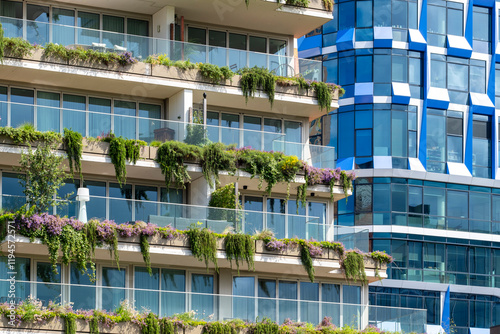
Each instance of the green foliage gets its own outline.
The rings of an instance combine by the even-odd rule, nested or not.
[[[247,103],[249,96],[253,98],[258,89],[262,89],[267,95],[272,108],[274,101],[276,76],[269,71],[269,70],[265,68],[254,67],[252,68],[246,68],[239,71],[241,75],[240,85],[244,96]]]
[[[211,187],[220,186],[219,176],[219,172],[223,170],[225,171],[234,172],[236,171],[235,157],[233,151],[227,151],[226,146],[222,143],[219,142],[215,143],[211,143],[205,146],[202,151],[201,162],[204,177],[207,181]]]
[[[232,262],[234,259],[237,269],[239,275],[240,262],[246,261],[249,270],[255,270],[254,262],[255,248],[255,243],[253,238],[249,235],[240,233],[236,234],[228,233],[225,237],[225,248],[226,256],[232,267]]]
[[[9,138],[13,140],[15,144],[29,144],[37,141],[41,141],[54,144],[59,143],[63,140],[59,133],[51,132],[44,132],[36,131],[34,127],[31,123],[25,123],[17,128],[7,127],[0,127],[0,134]]]
[[[191,62],[188,60],[183,61],[179,60],[180,61],[176,61],[172,64],[173,66],[183,70],[194,69],[196,68],[196,64]]]
[[[300,240],[299,242],[300,248],[300,255],[302,264],[307,273],[309,278],[311,282],[314,282],[315,275],[315,271],[312,258],[310,254],[309,244],[304,240]]]
[[[116,178],[118,182],[121,186],[126,183],[126,177],[127,173],[126,168],[126,152],[125,140],[120,137],[114,137],[110,139],[109,155],[111,160],[114,166]]]
[[[207,63],[198,63],[197,66],[200,72],[204,78],[208,80],[214,84],[220,84],[224,80],[230,80],[235,74],[230,68],[226,66],[220,67],[219,66]]]
[[[177,187],[185,187],[185,183],[190,182],[191,179],[184,164],[185,161],[192,161],[199,160],[201,156],[201,149],[196,146],[173,141],[168,141],[161,145],[158,150],[156,160],[159,164],[162,173],[165,177],[165,183],[168,188],[173,180]]]
[[[68,313],[64,316],[65,326],[65,334],[76,334],[76,315],[72,313]]]
[[[9,38],[3,37],[4,53],[7,49],[8,51],[7,55],[11,57],[18,58],[23,58],[31,55],[35,47],[25,40],[19,37],[13,38]]]
[[[27,202],[30,207],[36,207],[36,212],[46,212],[50,207],[68,204],[57,194],[57,190],[64,185],[67,176],[62,166],[64,157],[56,155],[53,151],[56,145],[45,142],[40,142],[37,148],[34,150],[29,146],[26,152],[21,152],[20,167],[15,169],[25,174],[19,174],[20,182],[23,187],[23,193],[27,198]]]
[[[200,261],[204,261],[208,271],[209,264],[210,262],[214,264],[216,272],[218,272],[217,247],[217,236],[207,228],[200,229],[195,227],[191,227],[186,233],[189,239],[190,247],[194,257]]]
[[[99,317],[94,314],[90,320],[89,323],[90,334],[99,334]]]
[[[249,173],[250,173],[252,178],[258,176],[260,181],[259,186],[259,190],[262,186],[264,180],[267,183],[265,191],[270,195],[273,187],[279,182],[285,182],[288,184],[287,199],[288,201],[290,183],[294,181],[297,173],[303,166],[302,162],[295,156],[286,156],[280,152],[275,152],[273,153],[254,150],[241,150],[238,156],[240,161],[244,166],[244,170]]]
[[[126,139],[125,142],[126,154],[125,159],[135,164],[140,157],[140,148],[145,146],[147,145],[145,141],[140,140]]]
[[[151,55],[146,58],[145,63],[150,63],[150,64],[167,66],[168,67],[173,66],[174,62],[165,54],[159,54],[161,55],[157,55],[151,56]]]
[[[238,332],[235,326],[232,326],[232,323],[228,322],[222,322],[216,321],[214,322],[210,322],[205,324],[203,328],[203,333],[212,334],[237,334]]]
[[[352,279],[355,283],[358,279],[365,283],[366,283],[366,276],[364,264],[364,255],[358,251],[355,250],[346,252],[345,256],[343,259],[341,264],[345,272],[346,279]]]
[[[4,211],[0,209],[0,244],[5,239],[8,233],[8,222],[13,220],[15,218],[15,214],[13,213],[4,213]]]
[[[44,46],[44,57],[55,57],[66,61],[73,60],[77,60],[90,63],[103,64],[108,66],[114,64],[118,64],[123,66],[135,63],[137,60],[131,57],[130,53],[119,54],[115,52],[104,52],[91,49],[85,49],[80,47],[74,48],[68,48],[62,45],[51,43],[49,43]]]
[[[333,0],[323,0],[323,4],[326,10],[329,11],[333,11]]]
[[[219,188],[212,192],[210,200],[208,205],[211,207],[223,208],[232,209],[236,209],[236,201],[235,184],[231,183]]]
[[[141,326],[141,333],[144,334],[160,334],[160,324],[157,316],[153,313],[149,313],[145,319],[144,320],[144,325]]]
[[[342,183],[344,194],[347,201],[348,194],[353,188],[352,181],[353,177],[348,174],[343,170],[341,171],[340,180]],[[333,183],[330,184],[330,189],[331,193],[333,193],[332,191]]]
[[[268,318],[264,318],[261,322],[256,322],[253,326],[253,334],[278,334],[279,332],[279,325],[275,322]]]
[[[140,234],[140,248],[143,258],[144,261],[146,265],[147,270],[151,277],[152,273],[150,257],[150,246],[148,240],[148,236],[144,234]]]
[[[332,95],[332,90],[330,86],[323,82],[317,82],[315,81],[311,83],[311,85],[314,90],[315,91],[318,102],[319,107],[322,111],[323,109],[327,112],[329,111],[331,107]]]
[[[177,327],[173,321],[167,318],[162,318],[160,321],[160,333],[163,334],[175,334],[178,332],[176,331]]]
[[[80,174],[80,178],[82,178],[81,160],[83,144],[82,146],[82,135],[78,132],[70,130],[66,128],[64,130],[64,138],[63,138],[68,159],[70,171],[71,175],[73,175],[73,166],[75,166],[76,171]]]
[[[187,124],[186,129],[187,133],[184,142],[191,145],[202,146],[206,145],[210,142],[208,138],[208,134],[206,126],[203,125],[203,110],[193,110],[193,120],[192,124]]]
[[[2,63],[3,65],[4,51],[5,45],[4,32],[1,22],[0,25],[0,63]]]
[[[145,142],[140,140],[126,139],[120,137],[116,137],[112,134],[104,140],[110,143],[109,153],[111,160],[115,168],[115,174],[120,186],[126,183],[126,177],[127,173],[126,168],[126,161],[136,164],[137,161],[140,157],[140,148],[143,146],[147,146]]]
[[[285,0],[286,5],[289,5],[294,6],[307,8],[309,5],[309,0]],[[280,0],[278,0],[279,3]]]

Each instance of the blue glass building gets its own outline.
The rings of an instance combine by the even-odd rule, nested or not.
[[[340,0],[335,4],[333,20],[298,41],[300,56],[323,60],[325,78],[344,87],[346,91],[339,108],[315,123],[310,141],[335,146],[338,167],[356,171],[357,178],[353,196],[339,203],[336,212],[336,223],[340,225],[362,225],[371,228],[371,249],[388,251],[396,260],[388,270],[389,279],[370,286],[370,303],[379,305],[426,308],[429,334],[438,331],[443,320],[450,321],[457,334],[487,332],[489,327],[500,324],[500,200],[499,147],[500,71],[500,50],[497,51],[500,14],[500,3],[489,0],[470,1],[418,0]],[[443,311],[445,303],[450,306],[449,314]],[[444,297],[449,286],[450,298]]]

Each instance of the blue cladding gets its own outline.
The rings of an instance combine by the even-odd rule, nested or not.
[[[336,168],[340,168],[343,170],[353,170],[354,168],[354,157],[348,157],[350,158],[341,159],[337,160],[336,166],[338,167]]]
[[[355,86],[355,103],[372,103],[373,101],[373,83],[356,83]]]
[[[409,29],[408,32],[409,49],[411,50],[418,51],[425,51],[427,44],[427,43],[421,32],[418,30],[413,29]]]
[[[297,40],[298,48],[299,51],[302,51],[315,48],[321,48],[322,46],[322,35],[314,35],[316,36],[307,37],[303,37]]]
[[[465,37],[459,36],[448,35],[447,38],[447,54],[451,56],[461,57],[466,58],[470,58],[472,54],[472,48],[469,44]]]
[[[375,27],[373,28],[374,40],[374,47],[377,48],[391,48],[392,46],[393,36],[393,32],[391,27]]]
[[[336,44],[337,46],[337,51],[349,50],[354,48],[354,33],[355,29],[354,28],[350,28],[345,30],[340,30],[337,34]]]
[[[410,88],[409,84],[403,83],[392,83],[392,102],[398,104],[404,104],[406,105],[410,103],[410,96],[411,98]]]

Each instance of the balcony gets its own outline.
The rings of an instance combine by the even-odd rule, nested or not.
[[[267,151],[280,151],[287,155],[294,155],[312,166],[320,168],[335,168],[335,152],[333,147],[291,142],[287,142],[285,134],[217,126],[196,124],[176,121],[88,111],[9,102],[0,102],[0,126],[9,126],[16,127],[24,123],[32,123],[40,132],[51,131],[62,133],[65,127],[81,133],[85,137],[95,137],[111,133],[129,139],[143,140],[149,144],[153,141],[164,141],[173,140],[196,145],[200,145],[208,140],[214,142],[221,142],[227,145],[234,145],[239,148],[250,146],[255,149]]]
[[[219,321],[235,319],[240,319],[249,322],[255,322],[264,318],[268,318],[281,324],[287,319],[294,321],[310,323],[314,325],[319,324],[324,317],[330,317],[332,324],[338,327],[349,326],[356,330],[361,330],[370,324],[384,331],[411,333],[426,333],[427,311],[424,309],[416,309],[331,302],[278,298],[266,298],[260,297],[178,291],[166,291],[167,288],[157,289],[147,289],[106,286],[101,286],[99,281],[95,284],[71,284],[47,282],[23,281],[18,280],[16,284],[16,291],[21,295],[29,295],[38,296],[46,306],[49,300],[61,303],[73,302],[73,309],[98,309],[115,310],[119,305],[121,300],[128,300],[136,302],[134,306],[138,311],[144,308],[163,317],[194,311],[194,320],[203,321]],[[50,323],[40,328],[55,333],[64,333],[63,321],[59,323]],[[8,280],[1,279],[0,286],[7,286],[1,291],[8,291]],[[127,332],[139,333],[138,328],[129,328]],[[30,323],[22,323],[21,328],[29,328]],[[0,293],[0,302],[8,298]],[[192,331],[188,333],[201,333],[201,326],[198,331]],[[124,331],[117,330],[112,333],[119,333]]]
[[[176,41],[150,37],[146,37],[78,27],[31,21],[6,17],[0,17],[0,22],[4,28],[4,37],[19,37],[28,41],[32,44],[43,46],[48,43],[56,43],[67,47],[89,49],[105,52],[114,52],[121,53],[129,51],[136,58],[140,60],[146,60],[148,56],[164,54],[174,61],[183,60],[188,60],[194,63],[209,63],[220,66],[227,66],[235,72],[246,67],[265,67],[277,75],[287,77],[301,75],[306,79],[322,81],[322,62],[320,61],[290,57],[282,55],[262,53]]]
[[[278,239],[286,238],[313,239],[320,241],[333,241],[343,243],[347,249],[359,249],[368,253],[369,245],[369,230],[361,227],[352,227],[333,225],[321,221],[319,217],[289,214],[263,212],[259,211],[227,209],[193,205],[129,199],[95,196],[91,196],[87,205],[87,217],[103,220],[109,219],[119,223],[141,221],[153,223],[161,227],[170,226],[179,230],[188,230],[193,224],[199,227],[206,227],[217,233],[221,233],[229,229],[246,234],[253,234],[257,231],[271,230]],[[17,210],[26,203],[25,197],[3,194],[1,207],[6,210]],[[69,201],[67,206],[54,208],[52,212],[64,216],[76,216],[79,211],[79,202]]]

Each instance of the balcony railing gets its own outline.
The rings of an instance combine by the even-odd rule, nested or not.
[[[250,322],[265,318],[282,323],[286,319],[317,324],[325,317],[331,317],[331,322],[338,327],[345,326],[351,326],[356,329],[362,329],[370,324],[382,330],[407,333],[413,332],[422,334],[426,332],[427,311],[423,309],[400,308],[330,302],[289,299],[256,297],[172,291],[131,288],[123,288],[91,285],[25,281],[16,281],[16,296],[21,300],[31,295],[37,297],[47,306],[49,300],[61,303],[73,302],[73,309],[104,309],[108,311],[114,311],[120,304],[124,300],[134,301],[134,307],[139,310],[143,308],[164,317],[191,311],[195,311],[195,317],[200,320],[217,321],[233,319],[240,319]],[[0,287],[5,286],[0,291],[9,291],[9,283],[8,279],[1,279]],[[10,301],[5,293],[0,293],[0,302]]]
[[[294,155],[315,167],[324,168],[335,168],[334,147],[288,142],[284,134],[227,127],[197,124],[175,121],[98,112],[7,102],[0,102],[0,126],[9,126],[16,127],[25,123],[32,123],[40,131],[53,131],[61,133],[65,127],[81,133],[85,137],[89,136],[96,137],[111,133],[130,139],[138,139],[150,143],[155,140],[163,142],[164,141],[173,140],[201,146],[208,141],[218,142],[239,147],[250,146],[255,149],[267,151],[280,151],[287,155]]]
[[[0,17],[0,21],[5,32],[5,37],[22,37],[31,43],[43,46],[48,43],[55,43],[69,47],[115,52],[119,53],[129,51],[134,57],[144,60],[150,55],[165,54],[173,61],[182,60],[189,60],[193,62],[209,63],[220,66],[228,66],[234,71],[247,67],[265,67],[277,75],[290,77],[299,74],[307,79],[322,81],[322,62],[313,60],[290,57],[282,55],[262,53],[191,43],[148,37],[70,26],[4,17]]]
[[[95,196],[91,196],[90,201],[86,204],[88,218],[109,219],[119,223],[134,221],[141,221],[150,222],[163,227],[169,225],[180,230],[188,230],[192,224],[198,227],[206,227],[219,233],[229,229],[247,234],[251,234],[266,229],[272,230],[277,238],[287,238],[314,239],[318,241],[333,241],[342,242],[348,250],[357,248],[367,253],[369,246],[369,230],[364,228],[340,226],[323,223],[318,217],[290,214],[274,213],[246,210],[228,209],[182,204]],[[2,194],[2,209],[14,211],[26,203],[26,197]],[[79,211],[79,202],[68,201],[66,205],[55,207],[51,213],[72,217],[77,215]]]

